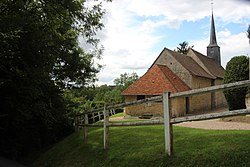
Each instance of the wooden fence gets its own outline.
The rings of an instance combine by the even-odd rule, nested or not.
[[[230,116],[250,114],[250,109],[244,109],[214,113],[198,115],[179,117],[175,118],[171,118],[170,101],[173,98],[182,97],[186,97],[195,95],[203,93],[211,92],[248,86],[250,85],[250,80],[245,80],[247,81],[242,81],[238,82],[221,85],[192,90],[173,94],[170,94],[170,92],[165,92],[162,96],[158,96],[141,100],[119,104],[114,105],[104,106],[104,108],[99,109],[83,113],[76,116],[75,125],[79,131],[79,127],[83,127],[84,135],[84,139],[87,140],[88,127],[102,126],[104,129],[104,149],[107,149],[109,146],[109,127],[114,126],[138,126],[153,125],[164,124],[165,148],[165,152],[170,156],[173,152],[173,130],[172,126],[177,123],[191,121],[205,120],[210,119],[226,117]],[[156,101],[160,100],[164,101],[163,102],[163,110],[164,114],[163,121],[159,120],[142,122],[129,122],[109,123],[109,113],[113,111],[118,108],[121,108],[134,105]],[[103,124],[89,124],[88,115],[92,113],[97,113],[98,112],[103,112],[104,118]]]

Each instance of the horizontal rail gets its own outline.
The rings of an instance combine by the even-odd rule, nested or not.
[[[139,126],[154,125],[158,125],[163,124],[163,121],[157,120],[158,121],[153,121],[137,122],[124,122],[110,123],[107,125],[108,127],[121,126]],[[103,123],[99,124],[99,123],[97,124],[80,124],[79,126],[95,127],[103,127]]]
[[[121,108],[129,106],[136,105],[144,103],[151,102],[155,101],[162,100],[162,96],[156,96],[154,97],[148,98],[136,101],[128,102],[119,104],[111,105],[107,106],[106,108],[107,110]],[[76,115],[77,116],[86,115],[84,114],[89,114],[97,112],[103,111],[103,108],[98,108],[100,109],[91,110],[93,111],[86,112]]]
[[[250,85],[250,80],[243,80],[245,81],[241,81],[233,83],[226,84],[209,87],[207,87],[199,89],[195,89],[188,91],[176,93],[170,95],[170,98],[183,97],[185,97],[203,93],[219,91],[220,90],[224,90],[238,88],[248,86]],[[106,107],[107,110],[121,108],[139,104],[156,101],[161,100],[162,100],[162,96],[157,96],[149,98],[148,98],[136,101],[129,102],[118,104],[110,105]],[[94,113],[103,111],[103,108],[98,108],[100,109],[95,109],[91,111],[82,113],[75,116],[82,116],[82,115]]]
[[[182,117],[172,118],[170,121],[171,124],[181,123],[182,122],[193,121],[206,120],[210,119],[226,117],[239,115],[243,115],[250,114],[250,109],[241,109],[239,110],[227,111],[216,113],[211,113],[207,114],[197,115]]]
[[[182,117],[172,118],[170,121],[171,124],[175,124],[183,122],[194,121],[206,120],[211,119],[227,117],[231,116],[242,115],[250,114],[250,109],[241,109],[239,110],[227,111],[216,113],[212,113],[199,115],[195,115]],[[106,126],[112,127],[110,126],[137,126],[152,125],[156,125],[163,124],[163,121],[161,120],[155,120],[153,121],[135,122],[124,122],[110,123]],[[103,126],[102,122],[101,124],[82,124],[78,126],[96,127],[101,127]]]
[[[215,91],[231,89],[243,87],[248,86],[250,85],[250,80],[243,80],[245,81],[241,81],[233,83],[226,84],[213,86],[211,87],[207,87],[198,89],[194,89],[189,91],[181,92],[173,94],[170,95],[170,98],[180,97],[184,97],[191,96],[197,94],[205,93],[210,92],[215,92]]]
[[[149,121],[141,122],[121,122],[113,123],[109,123],[108,126],[139,126],[152,125],[156,125],[163,124],[163,121],[157,120],[153,121]]]
[[[148,98],[136,101],[128,102],[120,104],[112,105],[107,106],[107,109],[112,109],[126,107],[128,106],[140,104],[150,102],[161,100],[162,100],[162,96],[157,96],[149,98]]]

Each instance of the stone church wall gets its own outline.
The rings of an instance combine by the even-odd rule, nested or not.
[[[205,93],[203,94],[195,95],[190,97],[190,106],[189,113],[201,113],[206,111],[211,110],[211,93]],[[192,83],[192,89],[197,89],[206,87],[210,87],[211,85],[211,79],[201,77],[197,77],[193,76]]]
[[[126,107],[125,107],[124,111],[126,116],[132,116],[137,117],[146,114],[151,114],[154,116],[163,116],[163,106],[162,101],[158,101],[160,102],[151,102],[137,105]],[[173,117],[184,116],[186,113],[186,103],[185,98],[174,98],[176,99],[171,99],[171,107],[172,115]],[[125,96],[125,101],[128,102],[136,101],[137,100],[137,96]],[[146,98],[153,97],[151,96],[146,96]]]
[[[160,55],[156,62],[158,64],[165,65],[170,69],[182,80],[190,87],[192,86],[192,77],[188,71],[177,61],[176,60],[175,58],[166,51],[164,51],[161,56]]]
[[[226,99],[224,95],[223,91],[216,91],[215,94],[215,108],[224,108],[228,107]],[[215,81],[215,85],[219,85],[223,84],[223,80],[221,79],[216,79]]]

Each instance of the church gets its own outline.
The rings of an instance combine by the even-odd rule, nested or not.
[[[174,93],[223,84],[224,69],[221,65],[220,47],[217,44],[213,12],[211,18],[210,38],[210,42],[207,48],[207,56],[204,55],[190,48],[186,55],[171,50],[165,47],[149,68],[146,73],[122,92],[126,102],[134,101],[161,95],[167,91]],[[188,97],[183,97],[171,99],[171,105],[172,116],[175,117],[182,116],[188,114],[203,113],[212,111],[216,109],[222,108],[227,106],[226,100],[224,96],[223,92],[215,92],[211,93],[207,93]],[[134,106],[126,107],[124,111],[127,116],[137,116],[148,115],[159,116],[163,115],[162,101],[158,101]]]

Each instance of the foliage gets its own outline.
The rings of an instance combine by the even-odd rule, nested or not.
[[[249,24],[247,32],[247,36],[249,39],[249,44],[250,42],[250,26]]]
[[[174,155],[168,158],[164,151],[164,131],[163,126],[157,126],[125,127],[114,127],[110,128],[110,149],[106,151],[103,148],[103,128],[90,128],[87,143],[83,141],[83,133],[75,133],[56,145],[41,156],[30,166],[38,167],[46,166],[61,167],[72,166],[76,167],[85,166],[91,167],[100,166],[117,166],[121,167],[130,166],[160,166],[183,167],[200,166],[204,167],[217,166],[231,167],[238,166],[250,166],[250,158],[249,154],[250,150],[249,144],[250,134],[248,131],[241,131],[237,130],[233,131],[223,130],[210,130],[194,129],[174,126],[173,134],[174,132]]]
[[[96,47],[98,41],[95,37],[96,32],[104,26],[101,22],[104,12],[99,2],[92,6],[86,7],[87,1],[77,0],[19,0],[15,1],[11,0],[2,0],[0,3],[0,51],[0,99],[1,103],[0,110],[0,129],[1,127],[0,136],[0,155],[12,157],[19,157],[48,145],[56,141],[71,132],[71,123],[66,116],[69,112],[66,107],[66,102],[62,97],[62,88],[71,88],[74,86],[85,86],[95,81],[95,75],[99,70],[99,66],[94,66],[94,55],[85,51],[79,47],[78,36],[82,35],[86,41]]]
[[[83,113],[85,111],[91,110],[92,108],[92,102],[86,98],[86,96],[77,95],[76,90],[72,89],[73,90],[65,90],[64,93],[64,98],[67,102],[67,108],[69,112],[70,110],[69,117],[73,119],[76,114]]]
[[[248,57],[244,56],[238,56],[234,57],[227,63],[224,78],[224,83],[231,83],[244,80],[248,80],[249,78],[249,62]],[[247,91],[247,87],[242,87],[244,88],[238,88],[230,90],[226,90],[225,89],[224,94],[227,100],[229,106],[229,110],[241,109],[246,108],[245,102],[245,98]]]
[[[116,104],[124,102],[124,98],[121,93],[125,89],[136,80],[138,79],[138,75],[136,73],[128,74],[130,73],[125,73],[120,75],[120,77],[114,80],[115,86],[107,85],[96,86],[80,88],[76,88],[69,90],[64,91],[64,96],[67,100],[68,102],[67,109],[71,111],[69,115],[73,118],[75,114],[80,113],[102,107],[106,104],[108,105],[112,104]]]
[[[114,82],[114,83],[118,89],[122,90],[121,91],[125,90],[125,89],[139,78],[137,74],[135,72],[131,74],[128,73],[120,74],[120,77],[115,79]]]
[[[121,92],[117,87],[111,86],[103,85],[101,86],[95,89],[97,90],[96,95],[93,101],[94,101],[94,103],[102,102],[104,104],[115,104],[122,103],[123,99],[122,98]]]
[[[193,46],[188,46],[188,42],[187,41],[183,41],[185,42],[179,43],[180,47],[177,47],[177,52],[184,54],[187,54],[189,49],[195,47]]]

